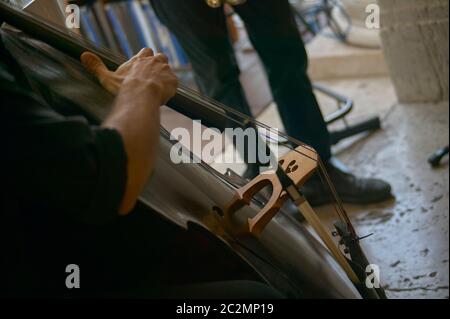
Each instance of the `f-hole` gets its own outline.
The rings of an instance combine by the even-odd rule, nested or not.
[[[288,174],[296,172],[299,168],[298,164],[297,166],[297,162],[298,161],[294,160],[292,161],[291,161],[286,170],[287,175]]]

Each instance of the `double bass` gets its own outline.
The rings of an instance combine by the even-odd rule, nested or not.
[[[368,261],[360,245],[360,240],[316,152],[311,147],[280,133],[230,108],[205,97],[181,85],[175,97],[166,106],[192,120],[201,120],[204,125],[223,129],[232,122],[238,126],[254,126],[288,140],[290,147],[277,160],[277,166],[249,181],[230,170],[220,172],[201,160],[191,163],[174,164],[170,156],[171,150],[177,142],[165,128],[161,127],[159,156],[155,170],[139,199],[138,209],[144,214],[150,214],[170,225],[166,231],[183,232],[199,237],[214,249],[211,255],[220,256],[227,261],[217,273],[227,273],[226,267],[231,267],[245,278],[264,282],[291,298],[365,298],[372,299],[387,298],[382,288],[366,285]],[[4,45],[12,54],[34,88],[45,86],[50,96],[61,100],[94,123],[100,123],[107,115],[115,98],[104,90],[94,77],[88,74],[79,63],[79,55],[88,50],[100,56],[110,69],[115,69],[126,60],[106,49],[97,47],[79,36],[33,16],[2,0],[0,4],[0,20],[8,23],[2,34]],[[333,207],[337,217],[333,229],[328,229],[299,190],[313,175],[319,175],[335,200]],[[191,158],[197,156],[188,148],[182,147],[183,155]],[[296,216],[287,208],[293,205],[298,211]],[[262,193],[263,188],[271,187],[271,194]],[[175,267],[171,271],[173,276],[178,275]],[[188,249],[197,249],[195,242]]]

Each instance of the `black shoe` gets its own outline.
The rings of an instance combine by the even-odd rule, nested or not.
[[[339,196],[343,202],[355,204],[370,204],[382,202],[392,198],[391,187],[388,183],[378,179],[368,178],[359,178],[349,172],[345,166],[336,159],[333,158],[324,165],[329,175],[331,180],[334,185]],[[324,205],[335,201],[328,187],[323,184],[319,176],[315,176],[309,180],[301,190],[312,206]]]

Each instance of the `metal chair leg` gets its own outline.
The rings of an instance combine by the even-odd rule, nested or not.
[[[431,166],[435,168],[439,166],[444,157],[448,155],[449,153],[449,146],[447,146],[445,147],[440,149],[433,154],[428,160]]]

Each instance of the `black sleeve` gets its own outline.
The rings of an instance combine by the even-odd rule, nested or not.
[[[90,126],[83,118],[69,118],[59,115],[37,98],[3,81],[0,87],[1,104],[2,138],[7,142],[3,144],[2,169],[5,173],[7,186],[12,194],[28,207],[36,206],[90,223],[105,223],[118,215],[118,209],[124,194],[126,182],[127,159],[122,140],[118,132],[114,130]]]

